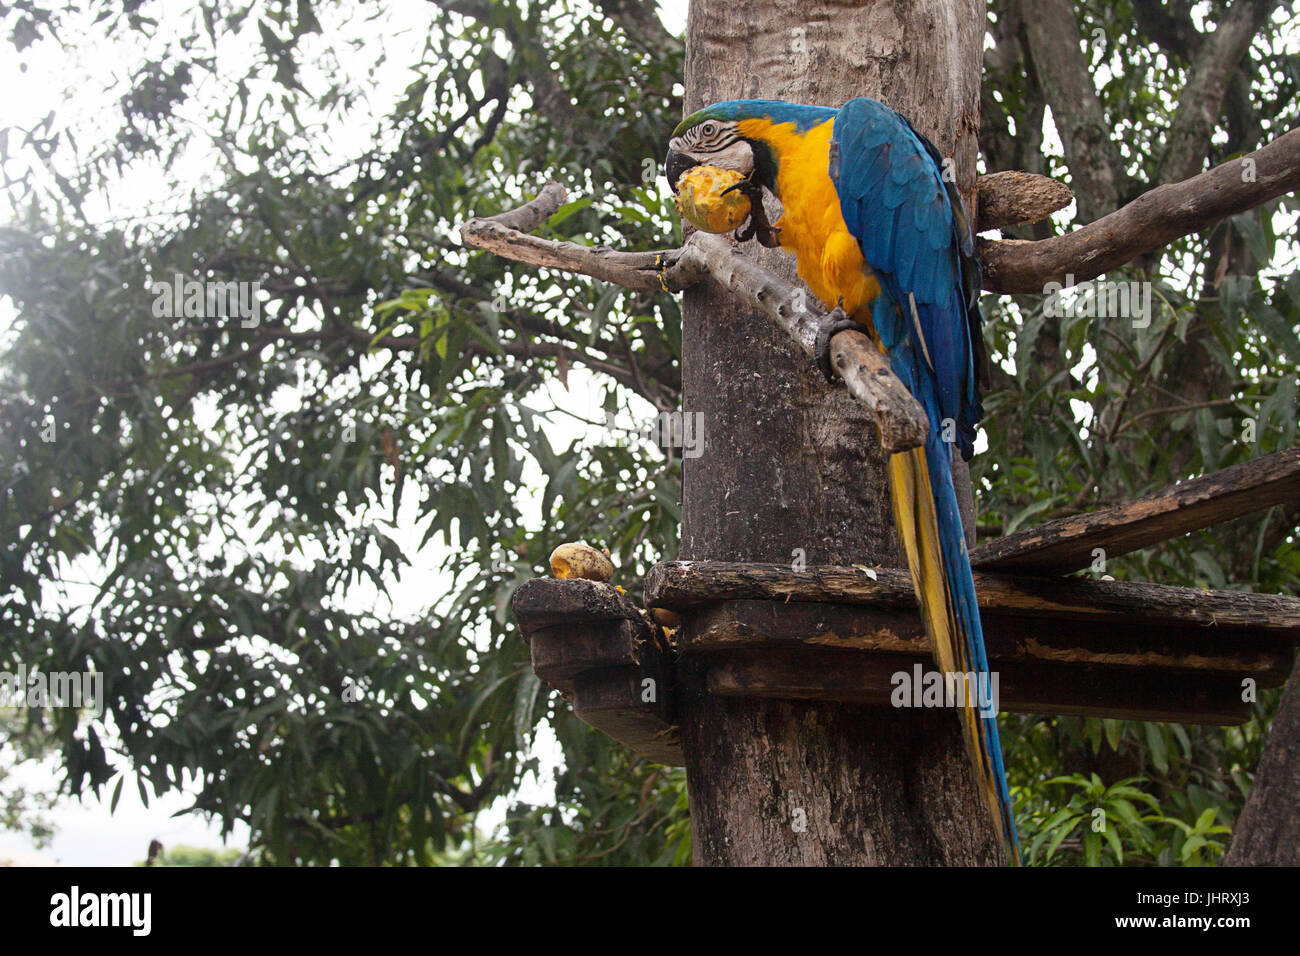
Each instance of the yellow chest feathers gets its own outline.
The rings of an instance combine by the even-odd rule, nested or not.
[[[783,210],[779,225],[781,246],[795,254],[798,274],[827,308],[834,308],[842,299],[845,312],[861,321],[870,317],[870,305],[879,292],[879,285],[864,261],[857,239],[849,232],[841,213],[838,194],[829,175],[829,144],[834,122],[833,118],[800,134],[793,123],[774,125],[766,120],[743,120],[738,125],[741,135],[766,141],[779,161],[777,189]]]

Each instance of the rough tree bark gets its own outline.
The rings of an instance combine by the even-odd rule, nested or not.
[[[1271,725],[1265,751],[1256,772],[1254,786],[1234,829],[1230,846],[1222,864],[1226,866],[1300,866],[1300,664],[1296,664],[1285,688],[1281,705]]]
[[[1003,858],[970,777],[953,712],[880,710],[839,704],[714,698],[703,692],[700,667],[687,660],[680,709],[697,864],[995,864]],[[870,417],[841,391],[827,387],[785,335],[714,287],[697,287],[684,297],[683,408],[704,414],[705,452],[684,464],[682,559],[791,562],[801,552],[809,564],[902,563],[894,535],[883,465]],[[979,0],[891,0],[830,2],[693,0],[687,26],[686,110],[731,97],[768,97],[836,106],[855,95],[873,96],[900,110],[956,164],[959,184],[968,195],[975,176],[984,9]],[[753,250],[767,268],[792,277],[794,263],[781,252]]]

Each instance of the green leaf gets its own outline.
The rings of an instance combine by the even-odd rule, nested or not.
[[[1123,866],[1123,851],[1121,839],[1116,828],[1108,826],[1102,833],[1109,845],[1116,858],[1118,864]]]
[[[1101,857],[1102,837],[1100,833],[1089,830],[1083,834],[1083,843],[1085,859],[1085,864],[1090,867],[1097,867],[1101,865]]]
[[[1124,724],[1123,720],[1109,719],[1103,719],[1103,726],[1106,739],[1112,750],[1118,751],[1123,736]]]
[[[1054,855],[1059,846],[1084,819],[1082,816],[1074,816],[1067,826],[1059,826],[1055,828],[1048,850],[1047,859],[1050,860]]]
[[[561,205],[558,210],[547,220],[547,227],[552,230],[579,211],[590,208],[593,202],[593,198],[589,196],[584,196]]]
[[[1163,733],[1159,725],[1152,723],[1145,723],[1144,729],[1153,764],[1160,773],[1167,773],[1169,768],[1168,757]]]

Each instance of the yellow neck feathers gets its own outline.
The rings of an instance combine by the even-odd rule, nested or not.
[[[774,124],[765,119],[742,120],[737,126],[742,136],[766,142],[778,162],[777,193],[784,209],[778,225],[781,245],[795,255],[799,275],[828,309],[842,302],[847,314],[869,325],[871,304],[879,292],[879,284],[864,261],[857,238],[849,232],[841,213],[839,196],[829,174],[829,146],[834,122],[832,118],[800,134],[793,123]]]

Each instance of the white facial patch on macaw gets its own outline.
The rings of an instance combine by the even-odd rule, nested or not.
[[[687,156],[699,163],[737,171],[747,176],[754,168],[754,156],[752,146],[736,131],[734,123],[719,124],[713,121],[706,121],[688,130],[680,136],[671,139],[669,145],[670,149]]]
[[[754,169],[754,159],[752,147],[744,139],[739,139],[718,151],[679,150],[699,162],[725,169],[734,170],[747,176]]]

